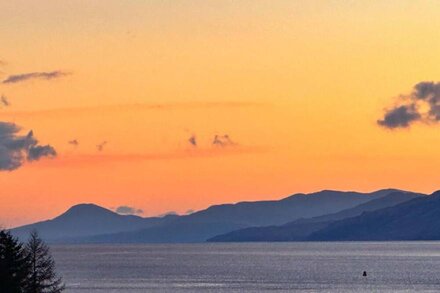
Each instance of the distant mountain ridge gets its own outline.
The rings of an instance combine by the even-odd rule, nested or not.
[[[392,189],[386,189],[368,193],[364,193],[348,191],[343,191],[325,190],[309,194],[305,194],[301,193],[289,196],[280,200],[248,202],[241,202],[234,204],[227,204],[211,206],[205,210],[200,211],[189,216],[189,218],[196,218],[199,220],[223,220],[226,216],[230,221],[239,222],[248,225],[260,225],[269,223],[274,224],[283,224],[294,219],[304,217],[306,218],[328,214],[352,207],[386,195],[396,190]]]
[[[333,223],[324,229],[317,231],[310,235],[309,240],[316,241],[388,241],[392,240],[396,241],[405,240],[440,240],[440,190],[429,196],[419,198],[391,207],[370,212],[364,213],[360,216],[344,219]]]
[[[73,207],[63,214],[51,220],[41,222],[12,229],[13,234],[23,237],[32,229],[38,230],[44,239],[51,242],[76,243],[132,243],[165,242],[202,242],[212,237],[239,229],[254,226],[279,225],[302,218],[311,218],[331,214],[354,207],[385,196],[397,190],[387,189],[370,193],[348,192],[343,192],[327,190],[309,194],[298,194],[279,200],[248,202],[242,202],[235,204],[215,205],[187,216],[169,216],[161,218],[144,218],[136,216],[123,216],[95,205],[82,204]]]
[[[106,233],[115,233],[123,231],[131,231],[156,225],[163,222],[166,222],[174,218],[175,216],[144,218],[133,215],[121,215],[109,210],[94,204],[80,204],[73,206],[64,213],[53,219],[39,222],[32,224],[19,227],[11,230],[14,235],[25,240],[28,236],[29,232],[35,229],[39,232],[40,236],[48,241],[78,237],[82,237]]]
[[[423,195],[409,192],[394,191],[384,196],[373,199],[367,202],[354,207],[336,213],[305,219],[300,219],[278,226],[254,227],[246,228],[234,231],[207,239],[211,242],[245,242],[262,241],[266,242],[275,241],[306,241],[311,234],[324,228],[336,221],[353,217],[358,216],[365,212],[377,210],[396,205],[422,196]]]
[[[180,217],[169,223],[158,225],[145,229],[134,231],[100,235],[78,239],[79,242],[96,243],[168,243],[203,242],[216,235],[252,226],[282,224],[295,219],[318,216],[339,211],[382,197],[396,190],[388,189],[370,193],[346,192],[327,190],[309,194],[296,194],[280,200],[249,202],[240,202],[236,204],[230,204],[216,205],[187,216]]]

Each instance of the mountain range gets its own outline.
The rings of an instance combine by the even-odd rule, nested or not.
[[[19,227],[12,230],[13,234],[20,238],[25,239],[32,230],[37,230],[41,237],[49,241],[61,240],[62,239],[66,240],[78,237],[83,237],[106,233],[115,233],[123,231],[132,231],[153,226],[173,220],[176,216],[172,215],[161,217],[144,218],[133,215],[121,215],[99,206],[92,204],[80,204],[72,207],[59,216],[53,219]]]
[[[370,240],[362,231],[367,231],[378,234],[371,240],[388,239],[389,231],[372,225],[392,216],[397,217],[405,215],[396,211],[408,206],[406,213],[417,217],[408,211],[425,202],[434,202],[433,197],[420,194],[392,189],[386,189],[369,193],[345,192],[326,190],[309,194],[296,194],[280,200],[248,202],[218,205],[184,216],[173,215],[147,218],[129,215],[120,215],[110,210],[91,204],[82,204],[74,206],[61,215],[53,219],[15,228],[10,231],[15,235],[23,239],[31,230],[37,230],[45,241],[60,243],[170,243],[217,241],[279,241]],[[413,239],[404,237],[404,231],[399,230],[402,239]],[[375,227],[370,230],[361,227],[368,226]],[[399,227],[392,226],[393,231]],[[420,236],[412,238],[425,239]],[[378,232],[382,233],[380,238]]]
[[[364,213],[359,216],[337,221],[331,224],[324,229],[315,232],[311,234],[308,240],[313,241],[385,241],[392,240],[396,241],[407,240],[440,240],[440,190],[428,196],[414,199],[392,207]]]
[[[306,241],[311,234],[315,232],[323,229],[335,222],[340,220],[347,219],[361,215],[365,212],[383,209],[392,206],[420,197],[420,194],[406,192],[396,191],[379,198],[373,199],[367,202],[354,207],[339,212],[311,218],[295,220],[282,225],[276,225],[260,227],[253,227],[237,230],[208,239],[211,242],[246,242],[255,241],[259,242],[272,241]]]

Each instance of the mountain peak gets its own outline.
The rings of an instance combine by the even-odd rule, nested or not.
[[[84,208],[103,208],[97,205],[98,204],[88,203],[81,203],[79,204],[74,205],[69,209]]]
[[[62,217],[72,217],[83,216],[81,217],[88,216],[96,216],[102,214],[116,214],[116,213],[95,204],[87,203],[81,203],[83,204],[78,204],[73,206],[66,211],[66,212],[59,216],[59,218]]]

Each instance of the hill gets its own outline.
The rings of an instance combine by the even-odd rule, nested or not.
[[[335,221],[360,215],[364,212],[377,210],[396,205],[421,196],[420,194],[396,191],[385,196],[377,198],[352,208],[335,213],[307,219],[301,219],[277,226],[253,227],[237,230],[208,239],[211,242],[242,242],[261,241],[265,242],[276,241],[304,241],[313,233],[326,227]]]
[[[77,239],[78,242],[104,243],[132,243],[165,242],[203,242],[214,236],[250,226],[279,225],[297,219],[314,217],[336,212],[356,206],[387,195],[395,190],[388,189],[377,191],[372,193],[344,192],[326,190],[309,194],[298,194],[276,201],[241,202],[236,204],[217,205],[190,215],[177,218],[173,221],[161,224],[145,229],[134,231],[99,235]]]
[[[172,220],[177,216],[169,216],[161,218],[144,218],[132,215],[121,215],[109,210],[93,204],[80,204],[72,207],[59,216],[53,219],[19,227],[11,230],[14,235],[22,239],[26,239],[30,231],[37,230],[42,238],[48,241],[53,241],[70,238],[88,236],[106,233],[115,233],[123,231],[131,231],[149,227]]]
[[[397,240],[440,240],[440,190],[429,196],[419,198],[391,207],[371,212],[364,213],[359,216],[338,221],[333,223],[327,227],[311,234],[308,240],[319,241],[374,241]]]

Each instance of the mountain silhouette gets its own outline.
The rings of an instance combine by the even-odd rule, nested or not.
[[[203,242],[212,237],[235,230],[253,226],[279,225],[297,219],[314,217],[336,212],[353,207],[384,196],[396,190],[388,189],[369,193],[345,192],[326,190],[309,194],[297,194],[280,200],[272,201],[242,202],[235,204],[216,205],[190,215],[177,218],[172,221],[141,230],[116,233],[110,233],[81,238],[78,242],[101,243],[122,243],[199,242]]]
[[[12,233],[21,238],[25,238],[31,230],[37,230],[43,239],[50,242],[67,243],[116,243],[203,242],[217,235],[223,234],[240,229],[258,226],[290,225],[300,233],[310,234],[313,225],[319,228],[324,228],[323,223],[351,216],[357,215],[363,211],[381,207],[388,202],[393,203],[399,199],[392,199],[391,194],[399,191],[392,189],[384,189],[372,193],[344,192],[328,190],[307,194],[296,194],[280,200],[261,201],[216,205],[189,215],[181,216],[174,215],[162,217],[144,218],[132,215],[121,215],[93,204],[82,204],[74,206],[61,215],[53,219],[12,229]],[[381,203],[376,203],[379,198]]]
[[[73,206],[64,213],[53,219],[19,227],[11,230],[14,235],[22,239],[26,239],[32,230],[38,230],[39,236],[48,241],[55,241],[61,239],[86,236],[107,233],[114,233],[122,231],[128,231],[140,229],[148,227],[171,220],[175,216],[169,216],[161,218],[144,218],[132,215],[121,215],[109,210],[93,204],[80,204]]]
[[[334,222],[327,227],[311,234],[307,240],[320,241],[374,241],[397,240],[440,240],[440,190],[429,196],[414,199],[410,201],[391,207],[371,212],[366,212],[359,216]]]
[[[372,200],[354,207],[336,213],[305,219],[299,219],[282,225],[261,227],[253,227],[237,230],[208,239],[211,242],[239,242],[262,241],[266,242],[275,241],[303,241],[314,232],[322,229],[328,226],[335,221],[360,215],[364,212],[377,210],[396,205],[413,199],[422,196],[421,194],[406,192],[394,191],[389,194]]]

